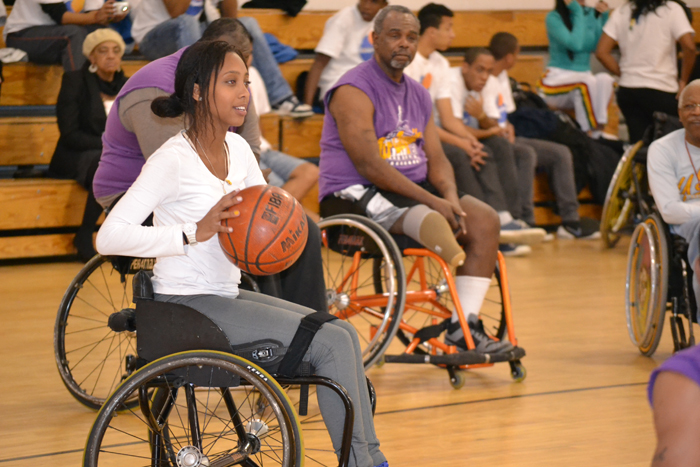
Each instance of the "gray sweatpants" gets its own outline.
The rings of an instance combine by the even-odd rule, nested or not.
[[[379,444],[374,427],[370,400],[366,383],[360,344],[356,331],[349,323],[339,319],[324,324],[314,337],[309,349],[310,361],[318,375],[327,377],[341,384],[347,391],[354,404],[355,413],[350,461],[350,466],[371,467],[381,465],[386,459],[379,449]],[[314,310],[265,295],[241,290],[238,297],[234,299],[211,295],[195,295],[189,296],[156,294],[155,299],[159,301],[183,304],[197,310],[211,319],[225,332],[233,344],[241,344],[268,338],[280,341],[286,346],[290,344],[303,315],[312,314]],[[343,424],[345,412],[341,400],[329,389],[318,386],[317,395],[320,409],[335,450],[339,454],[342,442]]]
[[[536,139],[517,137],[515,143],[515,147],[524,146],[534,149],[537,156],[537,168],[542,168],[547,172],[550,186],[554,194],[559,214],[564,222],[577,221],[581,220],[578,213],[579,202],[578,204],[573,168],[573,157],[568,147],[557,143]],[[522,219],[529,223],[534,223],[534,215],[532,204],[523,203],[523,210]],[[529,197],[524,199],[532,199],[532,192]]]

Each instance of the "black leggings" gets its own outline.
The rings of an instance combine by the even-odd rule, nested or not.
[[[620,87],[617,96],[617,101],[621,111],[625,118],[629,133],[629,141],[633,144],[641,140],[647,127],[653,124],[653,112],[660,111],[676,117],[678,116],[678,102],[675,97],[675,93],[670,93],[648,88],[630,88]]]

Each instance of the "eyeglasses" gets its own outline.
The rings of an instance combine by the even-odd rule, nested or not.
[[[683,111],[687,112],[691,112],[695,110],[696,108],[700,108],[700,103],[697,103],[693,104],[687,104],[680,107]]]

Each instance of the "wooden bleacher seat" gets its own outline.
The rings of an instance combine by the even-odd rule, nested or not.
[[[72,241],[74,232],[81,223],[87,193],[76,181],[45,178],[0,179],[0,260],[23,258],[70,255],[75,253]],[[17,118],[0,118],[0,166],[48,165],[59,137],[59,132],[55,117],[21,117]],[[261,126],[265,137],[275,149],[279,147],[279,117],[273,113],[261,117]],[[315,200],[310,200],[312,207]]]

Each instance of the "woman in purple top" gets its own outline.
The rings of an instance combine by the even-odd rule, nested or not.
[[[700,344],[676,354],[652,372],[648,388],[648,396],[653,408],[657,440],[657,445],[652,462],[652,467],[669,466],[700,466]]]

